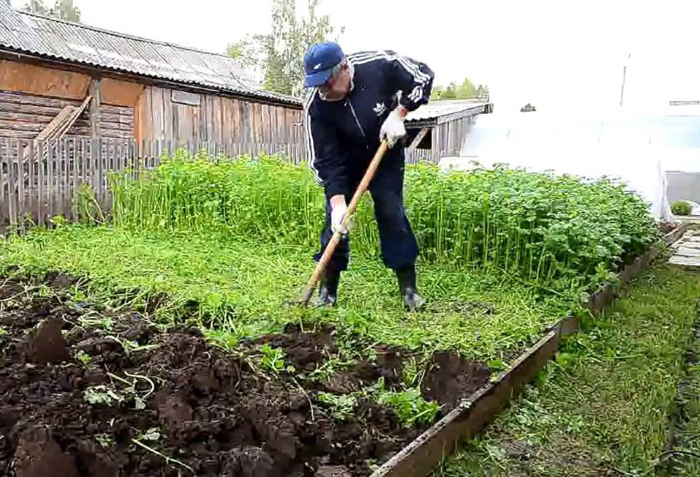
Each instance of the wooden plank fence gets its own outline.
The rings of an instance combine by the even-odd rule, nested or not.
[[[156,168],[163,156],[172,156],[177,149],[182,148],[193,154],[200,151],[207,151],[210,159],[235,158],[243,155],[280,154],[295,165],[305,160],[304,141],[277,144],[263,143],[228,143],[190,142],[179,144],[164,140],[138,142],[132,139],[104,138],[94,138],[78,136],[67,136],[58,140],[40,140],[0,138],[0,229],[9,227],[23,229],[33,225],[50,226],[54,217],[61,216],[70,221],[77,221],[85,216],[80,190],[86,188],[91,191],[90,195],[82,194],[83,201],[93,195],[101,211],[108,211],[111,203],[108,185],[109,172],[131,170],[136,174],[140,171]],[[407,162],[412,163],[419,159],[432,161],[431,151],[409,150],[407,154]]]
[[[131,170],[136,174],[140,171],[156,168],[163,156],[172,156],[177,149],[182,148],[193,154],[200,151],[207,151],[212,160],[245,155],[258,156],[262,154],[281,154],[293,163],[301,163],[304,159],[304,148],[300,141],[295,144],[239,143],[191,143],[177,144],[170,141],[138,141],[128,139],[76,137],[66,137],[56,141],[0,138],[0,226],[23,229],[33,225],[50,226],[54,217],[61,216],[70,221],[78,221],[81,217],[80,190],[88,187],[102,211],[108,211],[111,203],[108,185],[109,172]]]

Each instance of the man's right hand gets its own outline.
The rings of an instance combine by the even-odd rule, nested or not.
[[[337,195],[332,197],[330,201],[331,207],[331,227],[333,232],[339,232],[346,235],[348,231],[343,225],[343,220],[347,212],[347,207],[344,195]]]

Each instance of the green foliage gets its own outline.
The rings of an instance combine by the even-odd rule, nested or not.
[[[341,421],[343,421],[353,416],[357,402],[357,398],[353,395],[349,394],[345,395],[339,395],[323,392],[319,392],[316,399],[322,404],[329,408],[334,419]]]
[[[428,402],[424,400],[418,388],[410,388],[400,392],[384,391],[379,394],[377,398],[377,403],[391,406],[402,424],[407,427],[422,423],[431,423],[435,418],[440,408],[437,402],[432,401]]]
[[[8,332],[2,327],[0,327],[0,337],[1,337],[8,334]]]
[[[87,365],[92,361],[92,357],[84,351],[80,350],[77,354],[76,352],[75,358],[85,365]]]
[[[90,318],[91,315],[86,315],[79,318],[81,326],[86,328],[93,327],[101,329],[106,331],[110,331],[113,329],[114,323],[112,319],[108,317],[101,316],[97,318]]]
[[[162,435],[158,428],[150,428],[145,432],[139,435],[135,438],[141,441],[149,441],[154,442],[160,440],[162,437]]]
[[[114,442],[113,436],[111,434],[104,433],[95,435],[95,438],[99,444],[102,448],[107,448],[111,446]]]
[[[280,372],[285,371],[292,373],[296,370],[291,366],[285,367],[284,351],[280,348],[272,348],[269,344],[265,344],[259,349],[262,355],[260,361],[262,368],[276,374]]]
[[[571,176],[559,176],[502,168],[444,173],[431,163],[406,167],[406,207],[424,257],[431,262],[448,261],[485,270],[499,270],[556,290],[567,291],[590,284],[602,269],[609,270],[644,251],[658,236],[658,231],[641,198],[609,179],[590,181]],[[304,245],[310,248],[315,247],[324,216],[323,192],[306,167],[291,165],[278,157],[243,158],[234,162],[221,159],[214,163],[204,155],[191,157],[179,151],[174,157],[135,181],[129,174],[112,177],[114,221],[116,225],[149,230],[194,230],[260,238],[271,243]],[[352,240],[355,253],[373,256],[378,248],[378,235],[370,202],[365,199],[358,208]]]
[[[691,214],[692,208],[691,204],[685,201],[675,201],[671,206],[672,214],[680,216],[686,216]]]
[[[53,17],[62,20],[80,23],[81,17],[81,13],[79,8],[75,6],[73,0],[56,0],[53,7],[47,7],[44,2],[44,0],[29,0],[22,9],[28,12]]]
[[[437,99],[444,100],[449,100],[456,99],[457,97],[455,90],[451,87],[449,87],[443,91]]]
[[[96,198],[94,189],[87,183],[81,184],[77,194],[73,197],[73,206],[77,212],[80,222],[86,224],[90,224],[105,223],[105,217],[100,205]]]
[[[120,404],[125,399],[120,395],[115,392],[115,391],[104,385],[97,385],[86,389],[83,394],[85,401],[92,405],[100,405],[111,406]]]
[[[53,230],[34,229],[21,236],[0,240],[0,272],[42,276],[48,271],[59,270],[74,276],[89,277],[82,288],[73,291],[72,303],[92,302],[114,309],[145,309],[159,297],[150,319],[165,324],[179,324],[186,320],[203,326],[208,337],[225,346],[235,346],[241,338],[255,338],[263,334],[281,332],[285,324],[297,321],[333,325],[339,334],[338,345],[350,357],[358,345],[349,336],[359,336],[366,340],[429,353],[434,350],[456,350],[468,358],[484,361],[502,358],[504,351],[518,351],[534,343],[544,329],[565,312],[578,295],[548,294],[511,275],[469,268],[445,260],[429,263],[421,259],[418,265],[420,290],[430,303],[430,312],[406,315],[396,288],[395,278],[383,265],[375,254],[355,255],[350,269],[343,274],[340,299],[337,307],[330,309],[283,307],[283,302],[296,299],[316,264],[311,258],[315,245],[270,242],[267,236],[249,236],[191,230],[131,230],[119,227],[73,225]],[[491,314],[459,305],[487,301],[495,311]],[[344,363],[333,363],[328,369],[320,370],[315,377],[322,377],[332,367],[343,369]],[[99,314],[89,317],[98,321]]]
[[[190,157],[179,150],[173,159],[166,161],[154,171],[146,173],[136,182],[127,174],[112,177],[114,224],[122,226],[152,229],[184,229],[198,231],[226,231],[233,235],[245,235],[253,237],[266,237],[275,242],[301,242],[311,245],[316,240],[323,217],[322,192],[306,168],[294,166],[275,156],[255,160],[245,157],[238,161],[211,162],[205,155]]]
[[[334,31],[328,16],[319,16],[317,10],[320,0],[309,0],[307,14],[301,18],[297,15],[296,0],[273,0],[271,17],[271,33],[249,36],[228,46],[227,53],[242,62],[244,66],[260,68],[263,72],[265,90],[301,97],[304,90],[303,86],[304,78],[303,58],[306,51],[312,44],[330,39]]]
[[[461,84],[457,84],[454,82],[450,83],[447,87],[436,85],[431,92],[431,100],[471,99],[482,99],[487,101],[489,97],[489,91],[488,86],[482,85],[476,86],[466,77]]]

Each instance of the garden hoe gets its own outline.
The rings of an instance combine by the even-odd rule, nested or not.
[[[361,198],[368,188],[382,159],[389,147],[386,141],[382,141],[353,196],[343,220],[343,224],[347,230],[350,225],[354,213]],[[300,304],[303,308],[307,306],[326,267],[337,246],[343,235],[340,231],[336,231],[329,242],[312,275],[309,282],[300,299]]]

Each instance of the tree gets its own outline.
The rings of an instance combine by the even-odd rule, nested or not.
[[[304,79],[303,57],[305,52],[312,44],[329,39],[335,30],[331,25],[329,16],[319,16],[316,10],[321,0],[309,0],[306,15],[299,20],[296,13],[296,0],[273,0],[271,19],[271,33],[249,36],[228,46],[227,53],[238,60],[246,67],[257,69],[263,77],[263,85],[266,90],[295,96],[302,96]]]
[[[456,82],[451,82],[446,88],[438,85],[435,86],[431,95],[431,100],[469,99],[484,99],[488,100],[488,87],[484,85],[480,85],[477,87],[466,77],[459,86]]]
[[[443,93],[444,93],[445,89],[442,85],[436,85],[432,88],[431,93],[430,100],[440,100]]]
[[[47,7],[44,3],[44,0],[29,0],[27,4],[23,7],[23,10],[33,13],[49,16],[63,20],[80,23],[81,16],[80,9],[74,5],[73,0],[56,0],[52,8]]]
[[[476,96],[476,89],[472,82],[466,77],[463,82],[457,91],[457,99],[468,99],[472,98]]]
[[[29,0],[27,4],[21,9],[23,10],[32,13],[49,16],[50,9],[45,5],[44,6],[43,0]]]
[[[440,100],[445,100],[456,99],[457,97],[456,93],[452,86],[448,86],[448,88],[444,91],[442,93],[440,97]]]

